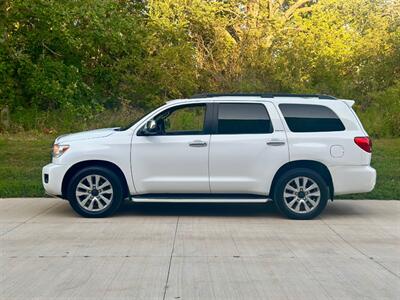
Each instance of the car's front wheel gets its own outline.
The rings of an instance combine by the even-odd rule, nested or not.
[[[324,179],[316,172],[312,170],[304,168],[299,168],[290,170],[282,175],[277,182],[274,195],[274,201],[280,212],[290,218],[303,220],[314,218],[320,214],[326,206],[329,195],[329,189]]]
[[[94,166],[92,167],[86,167],[75,174],[71,180],[68,187],[68,199],[73,209],[82,216],[95,218],[98,217],[105,217],[114,213],[120,206],[123,199],[122,186],[120,180],[116,174],[107,168]]]

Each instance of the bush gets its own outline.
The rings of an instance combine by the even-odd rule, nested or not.
[[[397,82],[395,85],[385,90],[386,91],[372,93],[368,95],[369,104],[367,107],[363,108],[359,106],[356,109],[367,131],[371,136],[378,137],[383,137],[400,136],[400,82]]]
[[[80,114],[76,114],[67,110],[62,110],[42,111],[35,108],[27,109],[16,109],[11,116],[11,127],[6,128],[0,124],[0,132],[7,132],[11,133],[32,131],[38,134],[42,133],[55,135],[65,133],[107,127],[123,127],[129,125],[144,114],[143,108],[134,108],[128,105],[122,105],[117,108],[104,110],[85,116]]]
[[[172,98],[182,98],[198,92],[269,92],[324,93],[350,99],[358,99],[356,108],[370,133],[377,136],[399,135],[398,100],[400,65],[400,18],[396,1],[341,0],[308,1],[294,0],[227,1],[177,0],[172,1],[92,0],[2,0],[0,4],[0,110],[5,104],[11,112],[11,130],[47,130],[51,128],[68,131],[90,126],[98,114],[113,116],[122,108],[148,110]],[[113,124],[113,120],[104,120],[104,125]]]

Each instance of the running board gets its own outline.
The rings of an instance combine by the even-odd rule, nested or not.
[[[131,197],[132,202],[143,203],[230,203],[267,203],[273,200],[269,198],[237,198],[233,199],[225,198],[227,199],[221,198],[191,198],[193,199],[187,198],[155,198]]]

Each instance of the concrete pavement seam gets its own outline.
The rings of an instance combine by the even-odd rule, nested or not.
[[[307,264],[305,263],[304,263],[303,259],[299,257],[285,241],[281,239],[279,235],[277,235],[280,242],[292,253],[292,257],[298,261],[303,267],[310,276],[312,278],[316,281],[321,288],[326,294],[327,298],[332,299],[334,298],[329,294],[329,292],[325,287],[323,283],[315,276],[314,276],[313,272],[309,269]],[[287,298],[288,298],[287,294],[286,297]]]
[[[171,266],[172,262],[173,254],[175,246],[176,239],[180,216],[178,216],[177,219],[174,236],[173,243],[170,255],[169,264],[168,268],[166,281],[164,287],[164,289],[163,300],[165,300],[167,290],[168,286],[169,279]]]
[[[27,219],[16,226],[4,232],[0,235],[0,237],[2,237],[18,228],[23,225],[30,221],[31,220],[45,213],[51,209],[58,205],[60,205],[60,203],[57,203],[53,205],[44,210],[45,211],[40,212],[33,216]]]
[[[323,220],[322,220],[332,232],[333,232],[342,240],[348,245],[355,250],[368,259],[368,260],[373,262],[391,274],[397,278],[400,279],[400,276],[398,275],[394,272],[389,269],[378,261],[374,259],[371,259],[371,256],[368,255],[361,250],[359,249],[348,241],[343,237],[336,231],[327,223]]]

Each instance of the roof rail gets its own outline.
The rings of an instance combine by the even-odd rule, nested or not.
[[[200,94],[196,94],[190,97],[191,99],[196,98],[209,98],[213,97],[232,96],[242,96],[267,98],[282,97],[294,97],[311,98],[328,99],[333,100],[338,99],[333,96],[321,94],[300,94],[280,93],[204,93]]]

